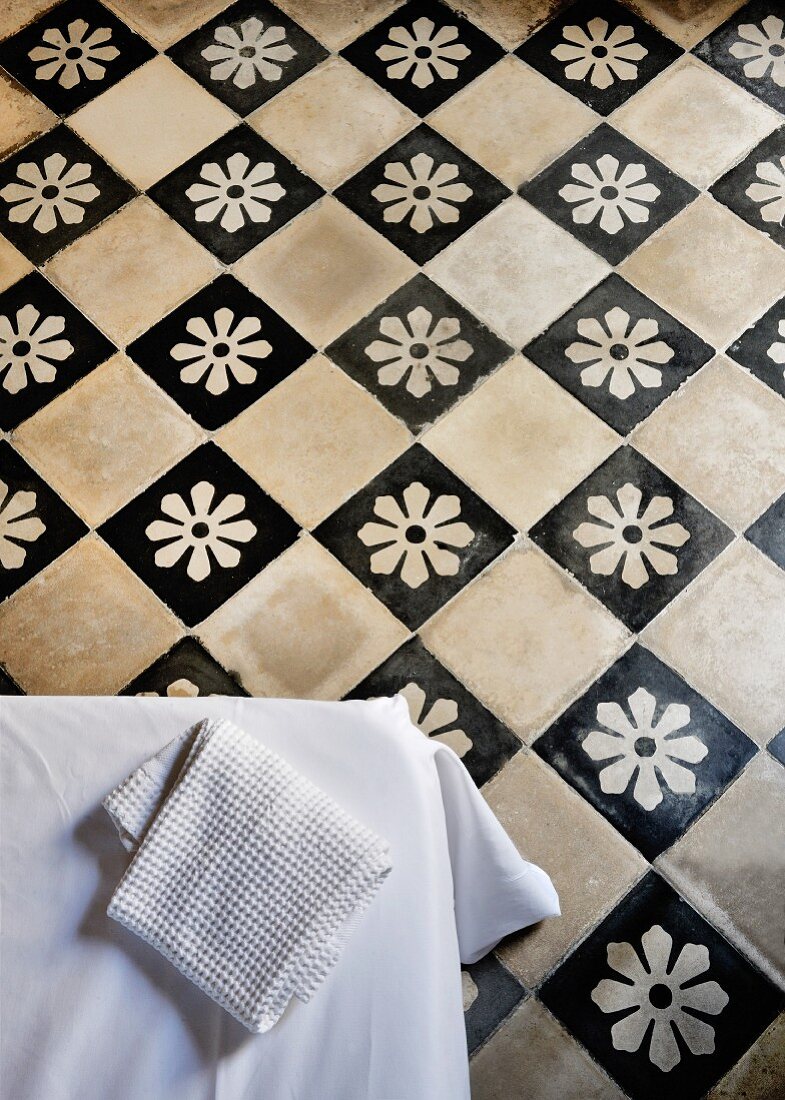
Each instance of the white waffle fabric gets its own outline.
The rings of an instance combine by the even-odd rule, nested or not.
[[[206,719],[183,733],[119,784],[103,802],[118,828],[124,846],[135,854],[112,897],[107,913],[152,945],[202,990],[253,1032],[267,1032],[279,1018],[293,995],[307,1002],[337,961],[348,936],[392,869],[387,843],[343,810],[336,802],[259,741],[226,720]]]

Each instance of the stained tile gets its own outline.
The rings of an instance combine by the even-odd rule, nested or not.
[[[157,48],[165,49],[229,5],[226,0],[134,0],[107,0],[110,7]]]
[[[300,0],[279,0],[277,6],[294,18],[298,19],[316,38],[331,50],[335,52],[382,19],[399,4],[401,0],[321,0],[304,3]]]
[[[102,525],[99,532],[148,586],[190,626],[201,621],[243,586],[291,543],[297,535],[297,524],[258,485],[219,448],[208,442],[186,457]]]
[[[773,306],[761,317],[728,348],[728,354],[777,392],[785,397],[785,297]]]
[[[512,50],[528,35],[549,18],[566,6],[565,0],[460,0],[460,11],[470,18],[507,48]]]
[[[785,22],[772,0],[752,0],[737,10],[720,26],[694,49],[695,54],[734,82],[785,114]]]
[[[18,84],[0,72],[0,155],[5,155],[46,131],[56,124],[57,120],[56,116],[38,100],[27,92]]]
[[[5,37],[15,32],[36,18],[43,12],[54,7],[58,0],[15,0],[14,4],[0,9],[0,36]]]
[[[526,991],[517,980],[498,960],[493,954],[489,953],[475,964],[463,967],[462,978],[464,993],[464,1016],[467,1035],[467,1047],[470,1055],[476,1050],[523,999]]]
[[[706,0],[636,0],[636,9],[648,22],[652,23],[672,40],[689,49],[722,23],[731,13],[741,7],[742,0],[712,0],[707,5]]]
[[[768,235],[779,244],[785,246],[785,124],[757,145],[748,156],[714,185],[711,190],[715,198],[726,205],[749,224]]]
[[[28,259],[4,238],[0,235],[0,290],[6,289],[32,269],[33,266]]]
[[[737,1100],[742,1097],[746,1100],[774,1100],[782,1093],[785,1082],[785,1013],[777,1017],[775,1021],[708,1095],[708,1100]]]
[[[218,664],[193,637],[185,637],[124,688],[120,694],[147,697],[187,698],[201,696],[241,696],[247,694],[234,678]]]
[[[746,538],[766,554],[785,571],[785,496],[781,496],[745,533]]]

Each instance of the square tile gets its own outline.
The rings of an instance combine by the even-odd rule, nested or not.
[[[476,78],[502,56],[503,51],[499,45],[454,10],[435,0],[410,0],[342,51],[346,58],[420,116],[426,115]]]
[[[434,130],[423,124],[402,138],[335,191],[335,196],[419,264],[425,263],[486,215],[510,193],[508,189]]]
[[[0,235],[0,290],[6,289],[32,270],[33,266],[28,259],[4,238]]]
[[[327,354],[416,433],[435,420],[474,388],[512,354],[512,349],[429,279],[420,273],[326,349]]]
[[[165,49],[229,5],[226,0],[142,0],[106,0],[110,7],[158,49]]]
[[[315,37],[332,51],[337,51],[383,18],[399,4],[401,0],[320,0],[303,4],[302,0],[279,0],[277,6],[294,18],[298,19]]]
[[[772,0],[753,0],[734,12],[726,21],[696,47],[693,52],[728,78],[785,114],[785,23]]]
[[[477,1049],[522,1000],[526,992],[517,980],[498,960],[492,952],[474,964],[464,967],[461,973],[463,990],[464,1012],[468,1050],[470,1055]]]
[[[15,32],[40,15],[43,11],[53,8],[58,0],[16,0],[13,5],[0,9],[0,36],[5,37]]]
[[[133,188],[114,173],[104,161],[69,129],[61,124],[0,163],[0,228],[7,238],[34,263],[40,264],[85,233],[127,202],[134,194]]]
[[[411,437],[406,429],[381,408],[380,404],[322,356],[315,356],[216,435],[216,442],[307,529],[316,525],[369,481],[410,445]]]
[[[713,355],[713,349],[675,319],[613,272],[546,331],[525,347],[524,354],[618,432],[625,436]]]
[[[766,554],[785,571],[785,496],[781,496],[745,533],[746,538]]]
[[[323,192],[319,186],[302,173],[281,154],[246,125],[240,125],[209,145],[150,188],[149,194],[164,210],[224,263],[231,263],[271,235],[318,199]]]
[[[785,1013],[782,1013],[708,1095],[707,1100],[737,1100],[741,1096],[747,1100],[772,1100],[785,1081]]]
[[[636,10],[649,22],[653,24],[671,39],[689,49],[697,43],[741,6],[742,0],[700,0],[673,0],[665,5],[661,0],[636,0]]]
[[[13,434],[14,444],[53,487],[91,526],[100,523],[202,440],[202,433],[158,389],[120,353],[30,418]]]
[[[620,438],[535,367],[517,356],[423,437],[424,445],[521,531],[525,531],[618,446]]]
[[[510,50],[514,49],[526,37],[553,15],[554,11],[564,6],[562,0],[532,0],[460,0],[460,10]],[[456,0],[451,0],[452,5],[458,7]]]
[[[0,72],[0,156],[13,151],[54,126],[58,121],[56,116],[38,100],[19,85]]]
[[[221,667],[193,637],[184,637],[124,688],[119,694],[146,697],[190,698],[194,697],[243,696],[248,695],[234,678]]]
[[[617,264],[697,196],[697,190],[607,124],[603,124],[532,180],[520,187],[519,194],[612,264]]]
[[[631,447],[625,446],[617,451],[531,529],[530,537],[575,577],[633,631],[641,630],[731,541],[732,532],[685,491]]]
[[[113,353],[115,348],[83,315],[35,270],[0,295],[0,386],[3,391],[0,407],[0,429],[12,429],[67,389]]]
[[[426,649],[418,637],[413,637],[348,693],[347,698],[364,699],[397,694],[403,695],[408,704],[411,720],[425,735],[447,745],[455,751],[478,786],[490,780],[521,747],[520,739],[501,722],[442,665]]]
[[[634,645],[535,741],[532,748],[650,860],[671,846],[724,789],[757,751],[753,742],[647,649]]]
[[[206,89],[239,115],[245,115],[260,106],[306,73],[327,56],[327,50],[278,8],[262,0],[239,0],[169,49],[167,54]]]
[[[164,318],[129,346],[127,354],[203,427],[214,430],[234,417],[289,375],[312,354],[313,348],[277,314],[229,274],[223,274]]]
[[[96,0],[67,0],[0,44],[0,64],[58,115],[66,116],[91,99],[116,84],[140,65],[154,56],[154,51],[145,40],[133,32],[110,11]]]
[[[659,1100],[665,1088],[681,1100],[698,1100],[766,1028],[781,1007],[782,997],[773,985],[757,972],[696,912],[653,871],[644,878],[544,985],[539,996],[634,1100]]]
[[[727,349],[727,354],[785,398],[785,296],[768,310]]]
[[[749,224],[769,236],[780,245],[785,246],[785,124],[767,137],[740,163],[715,184],[711,191],[715,198],[726,205]]]
[[[297,536],[297,526],[289,515],[219,448],[209,441],[186,457],[102,525],[99,532],[141,578],[189,627],[203,620],[283,551]]]
[[[428,274],[479,317],[488,323],[508,342],[519,347],[538,334],[610,270],[607,264],[534,208],[517,198],[512,198],[493,212],[428,266]]]

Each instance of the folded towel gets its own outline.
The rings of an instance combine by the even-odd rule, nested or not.
[[[204,719],[127,777],[104,801],[126,848],[135,854],[109,904],[107,914],[150,943],[191,980],[254,1033],[267,1031],[276,1023],[293,995],[307,1002],[338,959],[346,939],[391,869],[388,845],[280,757],[228,721]]]

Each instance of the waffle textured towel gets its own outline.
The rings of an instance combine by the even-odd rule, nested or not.
[[[132,773],[103,801],[127,849],[135,854],[109,904],[108,914],[154,946],[191,980],[253,1032],[265,1032],[275,1024],[293,995],[307,1002],[338,959],[343,946],[361,913],[368,907],[391,868],[388,845],[262,743],[227,721],[204,719]]]

